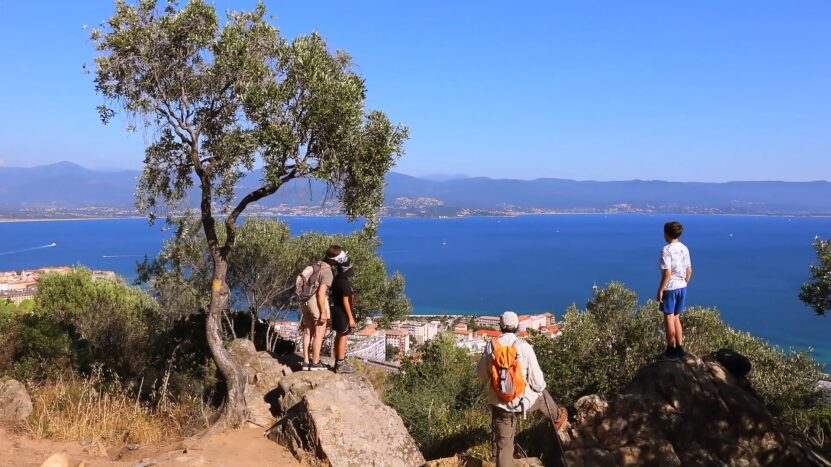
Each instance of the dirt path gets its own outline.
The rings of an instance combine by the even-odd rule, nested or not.
[[[263,437],[263,429],[259,428],[253,429],[245,428],[202,439],[190,439],[172,443],[168,445],[143,447],[135,451],[130,451],[125,448],[107,448],[95,443],[85,446],[77,442],[62,442],[47,440],[34,440],[14,434],[0,426],[0,467],[38,467],[53,454],[64,451],[70,459],[69,467],[75,467],[83,461],[88,467],[152,465],[162,467],[175,467],[199,465],[209,467],[226,467],[249,466],[253,467],[282,466],[301,466],[286,449]]]

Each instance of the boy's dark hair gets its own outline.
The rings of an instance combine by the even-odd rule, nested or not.
[[[672,239],[676,239],[680,238],[684,230],[683,226],[680,222],[674,221],[670,221],[672,222],[667,222],[664,226],[664,232],[668,237]]]
[[[518,332],[518,328],[514,326],[500,326],[500,331],[503,333],[512,333],[516,334]]]
[[[337,265],[337,261],[333,259],[338,256],[343,250],[340,245],[331,245],[327,250],[324,257],[323,261],[331,265]]]

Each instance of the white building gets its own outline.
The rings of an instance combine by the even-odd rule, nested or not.
[[[386,340],[385,336],[379,334],[372,336],[349,335],[347,345],[347,356],[357,358],[375,361],[385,361],[386,355]]]
[[[409,331],[404,328],[393,328],[385,331],[386,337],[386,343],[387,343],[398,349],[401,354],[407,354],[410,350],[410,346]]]
[[[456,341],[456,346],[459,347],[464,348],[471,354],[481,354],[484,350],[487,343],[485,339],[477,337],[472,338],[460,339]]]

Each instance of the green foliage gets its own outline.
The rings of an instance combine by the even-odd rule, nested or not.
[[[70,365],[72,360],[71,342],[67,327],[55,318],[43,313],[36,313],[12,306],[0,309],[0,340],[4,343],[0,351],[0,374],[6,374],[21,380],[42,379],[63,369]]]
[[[94,363],[99,363],[125,377],[140,375],[153,356],[153,351],[145,348],[152,340],[152,335],[157,329],[153,328],[165,318],[154,300],[138,288],[128,286],[120,281],[94,280],[90,271],[82,268],[77,268],[66,274],[55,273],[46,275],[39,280],[37,298],[37,312],[60,321],[68,328],[77,348],[76,363],[80,369],[88,371]]]
[[[478,378],[468,353],[463,349],[456,347],[452,335],[444,334],[427,344],[422,355],[422,362],[416,363],[407,360],[402,364],[401,371],[393,376],[386,394],[386,400],[401,416],[425,456],[429,459],[452,456],[489,440],[490,413],[485,402],[483,384]]]
[[[366,88],[363,78],[354,72],[351,57],[343,51],[331,52],[325,40],[317,33],[297,36],[290,41],[282,37],[278,29],[267,21],[267,10],[261,2],[251,12],[229,12],[222,21],[213,6],[201,0],[191,0],[183,7],[172,1],[141,0],[134,6],[122,0],[117,3],[115,15],[90,35],[100,53],[95,61],[95,88],[108,102],[98,108],[103,123],[109,122],[118,108],[155,131],[146,152],[145,169],[138,189],[139,207],[153,213],[160,198],[175,210],[197,175],[204,201],[218,201],[229,208],[242,173],[261,164],[263,172],[262,186],[239,198],[239,213],[250,202],[272,193],[291,178],[313,177],[331,183],[350,218],[361,216],[374,217],[383,200],[384,177],[402,151],[408,132],[405,127],[392,124],[383,112],[365,110]],[[210,216],[210,206],[202,206],[203,215]]]
[[[802,301],[813,308],[817,315],[825,315],[826,311],[831,310],[831,240],[823,240],[817,236],[814,241],[813,245],[816,252],[819,264],[810,266],[812,280],[802,285],[799,297]]]
[[[143,291],[119,281],[95,280],[88,269],[77,268],[66,274],[52,273],[41,277],[34,310],[26,311],[26,306],[0,309],[0,336],[4,343],[0,356],[0,373],[10,374],[22,380],[43,380],[72,369],[87,373],[100,366],[123,381],[139,384],[142,379],[147,380],[142,390],[153,391],[153,382],[167,381],[166,389],[171,393],[201,394],[212,373],[208,363],[207,344],[203,334],[194,331],[204,326],[204,315],[176,316],[168,313]]]
[[[398,273],[389,276],[384,261],[377,253],[378,239],[362,230],[346,235],[329,235],[311,232],[292,237],[287,224],[275,219],[248,217],[237,229],[237,244],[229,259],[228,283],[233,293],[232,306],[239,310],[248,310],[257,315],[265,313],[275,317],[295,307],[294,282],[296,277],[305,266],[321,259],[330,244],[340,244],[347,250],[355,266],[355,274],[352,281],[359,295],[354,309],[356,320],[361,321],[370,316],[379,317],[383,324],[408,316],[412,307],[404,292],[404,278]],[[157,259],[142,264],[142,280],[149,282],[152,290],[163,306],[178,315],[185,315],[208,306],[200,293],[210,281],[210,260],[204,238],[199,232],[197,223],[192,221],[179,230],[179,234],[165,244]]]

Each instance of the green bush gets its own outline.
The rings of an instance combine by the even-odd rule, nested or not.
[[[445,334],[426,344],[421,362],[404,361],[401,371],[392,377],[385,396],[386,402],[398,412],[426,458],[431,459],[451,456],[488,441],[490,437],[490,413],[485,401],[483,385],[475,373],[475,368],[466,350],[456,347],[451,334]]]

